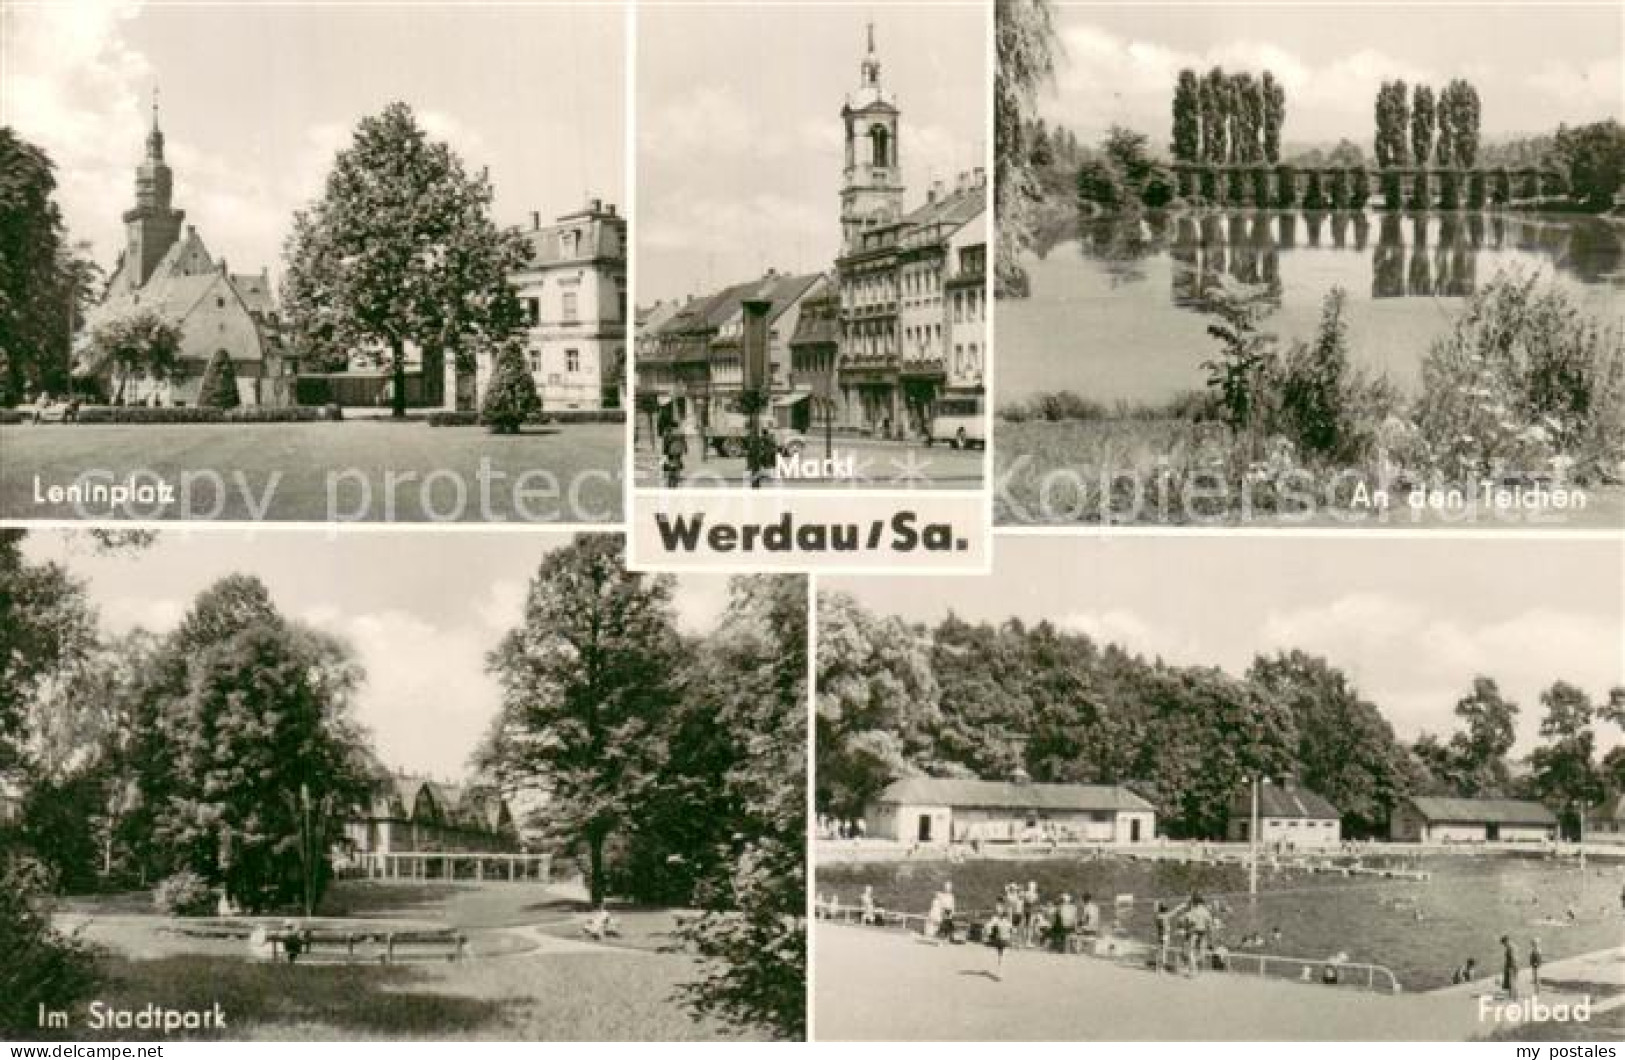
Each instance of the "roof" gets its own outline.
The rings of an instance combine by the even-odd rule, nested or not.
[[[1625,821],[1625,793],[1614,795],[1589,811],[1587,819],[1601,821]]]
[[[1409,800],[1419,813],[1430,822],[1520,824],[1555,826],[1558,822],[1554,814],[1542,804],[1534,801],[1497,798],[1463,798],[1416,796]]]
[[[1338,820],[1342,815],[1335,805],[1317,793],[1295,784],[1263,784],[1258,789],[1260,818],[1310,819],[1315,820]],[[1232,817],[1245,817],[1251,814],[1251,789],[1238,794],[1231,802],[1230,810]]]
[[[427,795],[436,823],[464,829],[502,832],[512,827],[512,817],[504,799],[494,792],[448,784],[416,776],[391,775],[386,788],[374,800],[367,812],[370,819],[417,820],[420,799]]]
[[[1125,788],[1105,785],[1022,783],[944,778],[917,777],[898,780],[882,791],[875,801],[903,805],[943,805],[966,808],[1099,811],[1103,810],[1151,812],[1154,808],[1149,802]]]
[[[254,274],[242,274],[232,273],[229,277],[233,286],[249,311],[264,316],[270,316],[276,312],[274,297],[268,277],[264,273]]]
[[[599,212],[584,212],[560,218],[556,223],[521,231],[530,249],[528,264],[532,266],[601,259],[625,259],[624,219],[617,215]],[[569,232],[580,233],[573,253],[566,253],[563,238]]]

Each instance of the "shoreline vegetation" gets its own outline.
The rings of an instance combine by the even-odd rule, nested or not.
[[[1089,395],[1059,391],[1005,403],[997,412],[995,523],[1182,524],[1260,519],[1299,521],[1387,511],[1396,498],[1484,498],[1493,514],[1522,509],[1565,520],[1592,490],[1625,482],[1625,321],[1589,314],[1564,286],[1537,273],[1508,268],[1464,295],[1447,334],[1414,353],[1421,363],[1420,392],[1408,395],[1351,359],[1346,290],[1322,290],[1320,324],[1309,334],[1283,334],[1270,326],[1281,299],[1271,284],[1205,277],[1188,308],[1204,314],[1213,346],[1189,390],[1158,404],[1107,404]],[[1336,217],[1380,206],[1379,216],[1464,217],[1529,210],[1604,216],[1611,227],[1625,225],[1616,197],[1625,179],[1625,129],[1610,119],[1534,137],[1484,144],[1478,89],[1459,78],[1441,88],[1384,81],[1374,103],[1374,162],[1346,138],[1330,149],[1285,150],[1286,91],[1270,71],[1183,70],[1171,87],[1172,136],[1167,152],[1153,149],[1146,133],[1114,125],[1096,148],[1082,145],[1071,130],[1036,117],[1038,94],[1051,78],[1059,47],[1050,4],[1027,2],[999,5],[999,42],[1022,61],[1000,72],[1000,198],[1011,239],[1001,240],[1000,297],[1031,297],[1023,255],[1043,252],[1071,232],[1111,262],[1143,258],[1172,214],[1217,210],[1295,210]],[[1054,356],[1041,348],[1014,356]]]

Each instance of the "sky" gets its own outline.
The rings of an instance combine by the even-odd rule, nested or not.
[[[800,273],[831,269],[840,239],[839,194],[843,161],[842,105],[858,86],[867,20],[873,17],[883,90],[894,95],[901,113],[899,137],[908,208],[921,203],[933,178],[952,184],[957,174],[986,164],[988,8],[984,5],[907,5],[879,2],[864,4],[641,7],[639,15],[636,78],[637,117],[636,292],[639,304],[703,293],[760,275],[769,268]]]
[[[1480,92],[1484,138],[1553,131],[1559,123],[1577,124],[1622,116],[1625,7],[1617,2],[1579,6],[1539,3],[1431,5],[1246,5],[1214,3],[1150,7],[1061,7],[1057,21],[1065,52],[1053,89],[1039,103],[1045,118],[1063,122],[1085,142],[1097,142],[1114,122],[1136,128],[1164,146],[1170,134],[1171,89],[1180,68],[1273,71],[1286,91],[1286,144],[1324,143],[1347,137],[1371,153],[1374,97],[1382,81],[1397,77],[1439,88],[1456,76],[1470,80]]]
[[[398,99],[410,104],[431,134],[452,144],[472,172],[487,165],[496,192],[494,214],[499,223],[527,223],[532,210],[549,219],[577,208],[591,195],[621,204],[625,197],[625,17],[620,6],[513,7],[296,5],[164,6],[132,0],[58,0],[38,6],[0,4],[0,120],[46,150],[57,165],[58,194],[72,238],[91,240],[97,260],[109,268],[123,243],[121,213],[133,203],[134,170],[142,159],[155,87],[175,181],[175,199],[216,257],[225,257],[235,272],[280,271],[280,255],[293,212],[318,196],[336,151],[348,143],[357,120]]]
[[[546,553],[570,541],[565,532],[483,533],[412,530],[332,534],[307,530],[213,531],[163,530],[151,549],[100,555],[83,536],[61,531],[34,531],[24,541],[30,560],[55,560],[84,582],[105,631],[116,634],[139,628],[166,634],[178,624],[198,594],[223,576],[241,571],[261,578],[282,613],[337,635],[354,648],[367,676],[356,703],[358,720],[370,730],[382,761],[389,767],[451,781],[465,779],[468,759],[500,705],[500,688],[484,669],[485,654],[521,621],[529,582]],[[713,628],[728,600],[726,576],[680,576],[675,601],[679,626],[692,634]]]
[[[1132,652],[1178,664],[1216,665],[1239,677],[1257,654],[1297,648],[1323,656],[1346,671],[1363,696],[1378,705],[1402,739],[1455,731],[1454,706],[1479,674],[1489,675],[1521,708],[1518,755],[1534,748],[1542,710],[1537,696],[1559,678],[1579,685],[1598,703],[1625,680],[1625,544],[1599,540],[1485,540],[1264,537],[1069,537],[1001,536],[991,578],[821,578],[820,591],[848,591],[874,612],[934,623],[951,610],[969,621],[1045,620]],[[1599,734],[1600,747],[1620,742],[1617,731],[1606,725]]]

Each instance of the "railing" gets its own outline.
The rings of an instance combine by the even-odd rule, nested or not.
[[[1210,951],[1204,955],[1204,969],[1318,985],[1330,985],[1396,994],[1403,990],[1394,973],[1383,965],[1360,962],[1319,960],[1261,953],[1225,951],[1221,956]],[[831,922],[926,933],[928,922],[926,915],[874,909],[872,922],[865,924],[863,908],[838,904],[821,906],[816,916]],[[1153,944],[1143,944],[1102,929],[1096,940],[1120,939],[1123,944],[1116,955],[1104,959],[1140,964],[1147,953],[1153,966],[1161,966],[1163,958]],[[964,928],[974,924],[977,928],[993,915],[991,911],[955,911],[956,939],[976,941]],[[1032,940],[1033,936],[1018,929],[1010,947],[1014,949],[1048,949],[1044,942]],[[1166,953],[1174,969],[1180,967],[1188,953],[1183,947],[1170,945]],[[1090,941],[1089,937],[1075,932],[1064,952],[1074,956],[1080,952],[1069,943]],[[1333,969],[1335,978],[1326,978],[1327,969]]]

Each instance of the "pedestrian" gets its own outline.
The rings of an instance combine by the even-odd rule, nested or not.
[[[682,484],[684,461],[688,451],[688,446],[683,434],[676,429],[667,430],[662,446],[664,482],[667,488],[675,488]]]
[[[1538,998],[1541,990],[1541,970],[1543,959],[1539,938],[1532,938],[1528,958],[1531,975],[1531,986],[1533,996]]]
[[[1462,965],[1457,968],[1452,977],[1452,983],[1458,985],[1472,983],[1477,978],[1476,967],[1476,958],[1469,957]]]
[[[1517,1000],[1517,985],[1518,967],[1517,956],[1511,940],[1509,936],[1504,935],[1499,938],[1503,949],[1503,961],[1502,988],[1508,1000]]]
[[[1202,896],[1198,893],[1191,896],[1189,906],[1184,915],[1185,928],[1187,936],[1187,963],[1192,975],[1197,973],[1206,954],[1214,924],[1213,915]]]
[[[985,926],[984,934],[987,944],[994,949],[996,956],[996,965],[993,978],[1002,982],[1002,963],[1004,952],[1011,942],[1013,930],[1013,926],[1002,902],[996,906],[992,917]]]
[[[951,881],[946,881],[934,900],[934,904],[940,909],[941,918],[939,930],[940,936],[950,942],[955,941],[955,923],[956,901]]]

